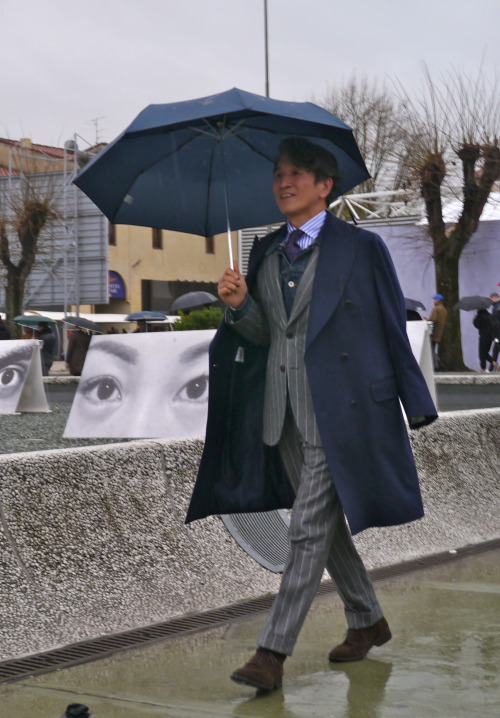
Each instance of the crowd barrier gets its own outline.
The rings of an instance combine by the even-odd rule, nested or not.
[[[174,616],[215,607],[277,590],[280,577],[259,565],[234,541],[218,516],[184,526],[184,518],[202,450],[202,439],[183,441],[146,440],[95,447],[4,455],[0,460],[0,660],[33,653],[81,640],[165,620]],[[499,537],[500,409],[444,413],[436,424],[410,434],[419,471],[426,510],[425,518],[408,526],[371,530],[356,536],[356,544],[370,569]]]

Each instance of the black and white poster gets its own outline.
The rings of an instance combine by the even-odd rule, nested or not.
[[[39,340],[4,340],[0,342],[0,414],[12,414],[22,412],[36,412],[49,413],[50,409],[46,397],[43,381]]]
[[[207,415],[208,389],[208,348],[216,330],[201,330],[178,332],[159,332],[93,336],[86,358],[79,384],[65,429],[64,438],[178,438],[204,435]]]

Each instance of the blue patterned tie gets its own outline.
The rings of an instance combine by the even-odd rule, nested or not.
[[[291,264],[304,250],[299,246],[299,241],[305,234],[302,230],[298,229],[293,229],[290,233],[286,242],[284,249],[286,256]]]

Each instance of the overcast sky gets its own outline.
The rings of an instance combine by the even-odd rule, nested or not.
[[[165,103],[208,95],[235,87],[265,95],[264,28],[264,0],[0,0],[2,39],[0,45],[1,87],[0,136],[16,139],[27,137],[41,144],[61,145],[77,132],[80,146],[114,139],[149,103]],[[476,75],[482,65],[484,73],[493,78],[500,69],[500,0],[358,0],[352,4],[335,0],[268,0],[270,95],[277,99],[301,101],[324,97],[330,87],[343,83],[353,72],[382,80],[396,77],[409,89],[421,85],[423,60],[436,78],[454,68]]]

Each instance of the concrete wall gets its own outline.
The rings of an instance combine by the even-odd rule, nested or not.
[[[202,448],[202,440],[173,442],[149,440],[103,446],[0,456],[0,659],[29,654],[87,638],[168,619],[173,616],[214,607],[278,589],[279,577],[260,567],[237,546],[217,516],[185,527],[183,522]],[[427,510],[426,518],[409,526],[367,531],[355,539],[369,567],[381,566],[418,556],[495,538],[500,535],[498,519],[500,450],[499,443],[500,409],[455,413],[443,415],[439,422],[412,435]]]

